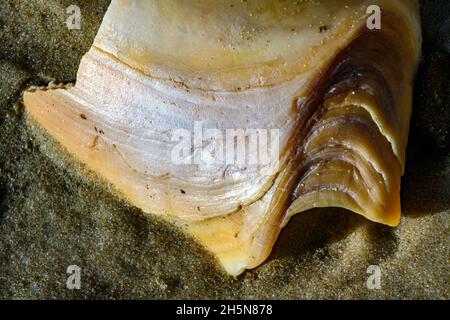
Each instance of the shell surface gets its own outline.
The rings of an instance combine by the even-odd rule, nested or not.
[[[400,180],[403,172],[410,117],[413,81],[420,54],[420,25],[417,1],[351,0],[331,1],[321,4],[311,1],[165,1],[113,0],[108,10],[92,47],[81,61],[75,87],[25,92],[24,101],[29,115],[80,161],[114,185],[123,197],[147,213],[158,215],[179,225],[211,251],[229,274],[237,275],[262,263],[268,256],[282,228],[294,214],[316,207],[343,207],[360,214],[371,220],[393,226],[398,224],[400,217]],[[251,154],[251,132],[266,133],[270,151],[276,150],[276,157],[269,156],[267,161],[226,161],[223,155],[207,162],[203,156],[209,145],[217,152],[217,136],[225,137],[231,131],[232,149],[241,142]],[[367,29],[368,9],[373,4],[383,9],[381,30]],[[190,153],[175,161],[182,138],[185,134]],[[231,150],[225,138],[225,154]],[[265,136],[257,135],[259,142]]]

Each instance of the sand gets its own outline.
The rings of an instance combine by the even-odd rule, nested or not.
[[[50,81],[75,82],[79,59],[90,47],[109,1],[76,1],[82,12],[81,30],[68,30],[64,24],[68,16],[64,10],[74,1],[3,0],[0,14],[0,299],[50,298],[77,299],[93,298],[136,299],[212,298],[339,299],[444,299],[450,298],[449,277],[449,253],[450,169],[449,140],[450,112],[446,104],[449,99],[450,44],[448,37],[450,1],[423,1],[425,56],[417,86],[405,175],[402,181],[402,220],[399,228],[391,228],[370,222],[348,211],[333,208],[308,211],[296,216],[282,233],[269,259],[257,269],[248,271],[236,279],[229,277],[222,272],[213,258],[191,239],[173,227],[128,205],[114,195],[109,186],[94,178],[41,131],[28,122],[21,101],[21,92],[31,85],[45,85]],[[81,266],[81,290],[69,290],[66,286],[68,265]],[[381,289],[367,289],[367,267],[377,264],[381,271]]]

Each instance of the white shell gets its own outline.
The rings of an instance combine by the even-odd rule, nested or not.
[[[114,185],[125,198],[148,213],[159,215],[183,227],[215,255],[228,273],[235,275],[261,264],[267,257],[281,229],[295,213],[314,207],[340,206],[361,214],[374,221],[392,225],[398,224],[400,216],[400,178],[403,170],[411,107],[412,84],[420,53],[420,26],[417,1],[331,1],[321,4],[311,1],[280,2],[274,1],[242,1],[113,0],[92,47],[81,61],[75,87],[27,92],[23,97],[29,114],[77,158]],[[263,164],[205,163],[181,164],[173,162],[173,153],[178,143],[173,136],[177,129],[193,134],[198,125],[224,132],[228,129],[275,129],[279,134],[279,157]],[[375,4],[382,8],[382,30],[367,30],[368,6]],[[205,140],[192,145],[193,156],[205,148]]]

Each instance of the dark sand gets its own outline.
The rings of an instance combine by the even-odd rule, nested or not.
[[[352,213],[338,209],[323,209],[306,212],[295,217],[283,232],[269,259],[262,266],[235,279],[229,278],[218,269],[214,260],[194,242],[172,227],[124,203],[99,181],[91,178],[90,174],[32,126],[28,125],[20,99],[22,91],[30,85],[46,85],[49,81],[74,82],[80,58],[88,50],[99,26],[108,1],[74,1],[2,0],[0,13],[0,298],[283,298],[431,298],[446,299],[450,298],[449,277],[449,248],[450,170],[449,137],[450,111],[448,107],[450,63],[449,21],[450,5],[449,1],[423,1],[425,48],[425,58],[418,82],[408,152],[407,167],[402,186],[403,217],[399,228],[392,228],[372,223]],[[83,17],[81,30],[67,30],[65,8],[74,3],[80,5]],[[82,290],[67,290],[66,285],[66,268],[74,263],[82,268]],[[380,266],[382,274],[380,291],[366,288],[367,267],[374,264]]]

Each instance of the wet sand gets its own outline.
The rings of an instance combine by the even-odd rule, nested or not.
[[[90,47],[109,1],[75,1],[80,6],[82,14],[81,30],[68,30],[64,24],[68,16],[64,11],[73,1],[4,0],[0,13],[0,298],[61,298],[65,299],[80,298],[267,298],[286,299],[307,298],[370,299],[393,298],[446,299],[450,298],[449,277],[449,255],[450,169],[449,136],[450,112],[446,104],[449,100],[450,53],[445,12],[450,10],[449,1],[423,1],[425,56],[417,86],[405,175],[402,181],[402,220],[399,228],[391,228],[370,222],[348,211],[330,208],[310,211],[297,215],[283,231],[269,259],[257,269],[248,271],[236,279],[226,276],[211,257],[196,243],[173,227],[128,205],[115,196],[108,185],[96,179],[37,128],[28,122],[21,100],[21,92],[31,85],[45,85],[49,82],[74,82],[80,58]],[[68,290],[66,269],[70,264],[82,267],[82,290]],[[381,290],[369,290],[366,285],[367,267],[377,264],[381,270]]]

